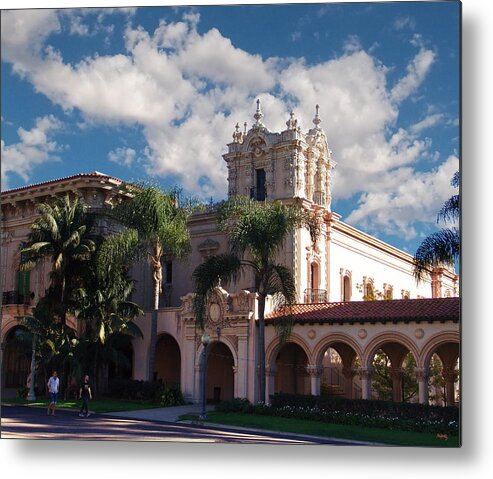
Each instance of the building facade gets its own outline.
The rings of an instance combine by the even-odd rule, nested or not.
[[[341,221],[341,216],[331,210],[332,171],[335,166],[317,107],[311,129],[304,133],[293,112],[287,120],[285,131],[271,133],[263,123],[263,114],[258,101],[253,124],[249,130],[236,126],[232,141],[223,157],[228,169],[228,196],[245,195],[257,201],[279,200],[287,204],[296,202],[316,214],[321,226],[321,236],[314,245],[307,229],[299,229],[288,238],[278,260],[290,268],[295,279],[298,302],[293,331],[287,343],[280,345],[273,325],[268,321],[266,331],[268,375],[266,396],[277,391],[319,394],[323,390],[349,397],[371,398],[372,361],[377,351],[383,351],[391,361],[394,400],[401,398],[403,366],[412,357],[415,363],[420,402],[428,402],[428,374],[431,358],[435,354],[440,358],[447,381],[445,395],[449,403],[457,401],[456,385],[460,338],[459,324],[458,275],[445,268],[436,268],[418,285],[413,277],[413,257]],[[203,366],[208,363],[207,398],[213,401],[243,396],[254,402],[258,394],[257,357],[257,300],[252,276],[244,275],[235,283],[218,288],[208,309],[206,328],[212,340],[206,360],[191,308],[193,295],[192,272],[207,256],[228,251],[228,237],[217,228],[215,208],[212,204],[207,211],[194,215],[189,222],[192,247],[191,256],[183,261],[165,260],[161,304],[158,320],[158,338],[154,376],[169,384],[179,385],[186,399],[199,401]],[[30,310],[47,287],[49,263],[39,265],[30,273],[19,273],[19,244],[26,239],[36,215],[36,204],[68,191],[79,191],[91,209],[110,208],[122,182],[110,176],[95,172],[2,192],[2,258],[1,262],[2,312],[3,388],[25,380],[25,371],[19,366],[13,366],[9,349],[10,340],[18,325],[15,317]],[[139,322],[145,338],[133,341],[133,378],[146,378],[150,317],[147,313]],[[133,299],[145,309],[150,309],[152,278],[148,265],[140,264],[131,271],[137,286]],[[102,222],[100,227],[111,233],[112,225]],[[336,316],[328,314],[327,305],[333,305]],[[273,316],[277,314],[268,303],[267,313]],[[371,314],[362,317],[359,310],[371,310]],[[307,307],[311,315],[305,319]]]

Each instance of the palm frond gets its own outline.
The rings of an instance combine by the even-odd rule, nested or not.
[[[427,237],[418,248],[414,257],[414,276],[420,282],[423,278],[424,274],[428,272],[431,268],[443,265],[451,266],[459,258],[460,252],[460,234],[458,229],[454,228],[443,229]]]
[[[460,215],[460,195],[454,195],[446,201],[440,210],[437,216],[437,222],[443,221],[445,223],[458,220]]]

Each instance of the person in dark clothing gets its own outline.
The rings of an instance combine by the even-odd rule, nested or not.
[[[79,399],[82,399],[82,405],[79,414],[80,417],[88,417],[90,414],[88,410],[88,403],[89,399],[92,399],[92,394],[91,389],[89,383],[89,376],[85,375],[83,383],[81,385],[79,392]]]

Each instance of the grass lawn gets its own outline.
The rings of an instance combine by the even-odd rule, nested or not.
[[[335,424],[267,416],[263,416],[251,414],[208,412],[209,422],[219,424],[246,427],[276,431],[353,440],[400,446],[433,447],[460,447],[459,436],[451,436],[446,440],[436,438],[435,434],[392,430],[387,429]],[[199,417],[187,415],[181,417],[182,420],[193,420]]]
[[[98,413],[129,411],[156,408],[162,407],[162,406],[146,401],[127,401],[116,399],[98,399],[98,400],[89,400],[89,410]],[[35,407],[48,407],[49,401],[46,397],[35,401],[30,401],[18,398],[2,398],[2,404],[28,405]],[[59,400],[56,408],[63,409],[80,409],[82,402],[74,400]]]

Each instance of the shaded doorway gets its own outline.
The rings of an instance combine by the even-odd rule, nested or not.
[[[208,347],[207,378],[207,403],[218,403],[221,401],[233,400],[234,396],[234,358],[229,348],[224,343],[214,342]]]
[[[6,337],[2,362],[2,389],[5,396],[6,389],[12,389],[15,396],[17,388],[26,387],[30,370],[32,350],[32,337],[25,327],[17,326],[10,330]],[[7,391],[11,395],[11,391]]]
[[[177,341],[170,335],[164,334],[159,337],[156,346],[155,379],[162,382],[167,387],[176,389],[180,389],[181,373],[181,356],[179,347]]]

